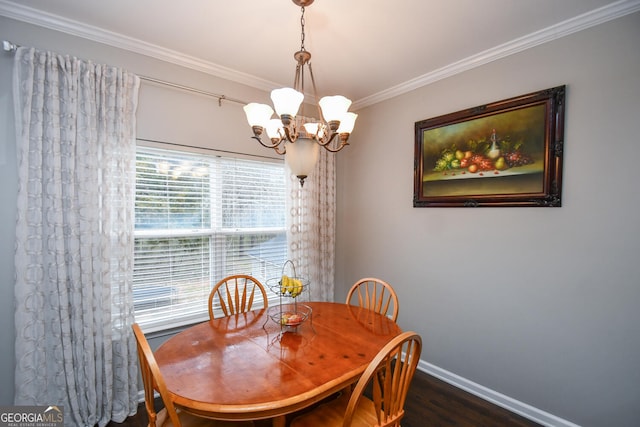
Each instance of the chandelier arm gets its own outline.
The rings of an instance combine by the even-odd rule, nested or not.
[[[316,143],[330,152],[337,152],[343,149],[347,145],[349,145],[348,140],[349,134],[344,133],[344,134],[332,131],[330,135],[324,140],[314,139]],[[338,147],[334,148],[330,146],[331,142],[339,135],[341,143]]]
[[[344,139],[340,142],[342,143],[336,148],[333,148],[328,145],[324,144],[319,144],[328,151],[334,153],[335,153],[341,150],[346,146],[350,144],[345,140]]]
[[[302,70],[302,76],[304,72],[302,68],[303,65],[299,62],[296,66],[296,68],[293,87],[294,89],[304,93],[304,87],[303,83],[301,86],[301,68]]]
[[[272,144],[266,144],[263,142],[261,137],[259,136],[254,135],[254,136],[250,137],[256,140],[263,146],[266,148],[270,148],[275,149],[278,153],[278,148],[282,143],[284,140],[284,138],[280,138],[276,140],[272,140]]]
[[[311,64],[309,61],[307,64],[308,65],[312,86],[314,98],[315,103],[317,107],[319,118],[318,116],[319,120],[323,123],[327,123],[326,122],[323,116],[321,108],[320,109],[318,94],[314,76]]]
[[[316,136],[315,140],[317,144],[323,147],[327,148],[329,144],[333,141],[338,134],[335,132],[331,131],[331,133],[327,134],[325,134],[321,139]]]

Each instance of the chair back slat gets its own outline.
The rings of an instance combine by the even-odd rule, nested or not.
[[[249,275],[233,275],[224,278],[217,283],[210,292],[208,306],[210,319],[214,319],[214,304],[217,299],[224,316],[229,316],[238,313],[248,312],[252,309],[255,299],[261,296],[263,301],[263,308],[268,308],[268,301],[266,291],[262,283],[255,278]]]
[[[396,321],[399,313],[398,298],[395,291],[391,285],[385,281],[377,278],[362,278],[353,285],[348,293],[346,300],[346,304],[351,304],[352,299],[357,295],[358,305],[377,312],[386,316],[388,315],[392,320]]]
[[[389,342],[376,356],[368,366],[354,388],[346,409],[343,423],[344,427],[350,426],[355,412],[367,386],[372,383],[372,399],[378,426],[383,427],[399,427],[404,414],[404,406],[411,381],[415,373],[420,358],[422,347],[421,337],[415,332],[409,331],[398,336]]]

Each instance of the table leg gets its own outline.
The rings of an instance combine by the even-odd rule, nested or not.
[[[280,416],[274,417],[272,420],[272,426],[275,427],[285,427],[286,423],[286,416],[282,415]]]

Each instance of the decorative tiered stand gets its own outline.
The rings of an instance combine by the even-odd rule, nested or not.
[[[278,278],[272,278],[267,280],[267,285],[271,291],[279,296],[279,304],[268,308],[268,318],[280,326],[281,333],[290,332],[297,332],[299,326],[308,319],[311,323],[312,308],[302,302],[309,294],[309,280],[296,274],[295,266],[291,260],[287,260],[283,265],[282,270],[282,275]],[[289,265],[290,271],[286,270]]]

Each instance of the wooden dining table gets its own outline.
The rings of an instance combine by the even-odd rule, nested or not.
[[[399,326],[392,320],[371,310],[341,303],[325,302],[308,302],[304,305],[312,310],[309,317],[296,328],[284,327],[277,321],[273,307],[214,319],[191,327],[171,337],[157,348],[155,356],[169,391],[181,409],[203,417],[225,420],[255,420],[272,418],[274,427],[285,426],[286,415],[316,403],[357,381],[375,355],[390,340],[401,333]]]

